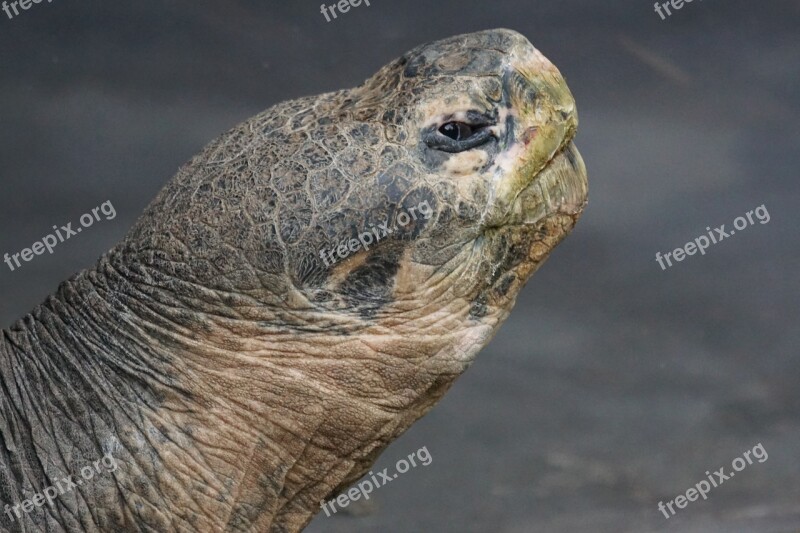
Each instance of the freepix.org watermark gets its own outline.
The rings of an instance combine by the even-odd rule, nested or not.
[[[656,13],[658,13],[662,20],[665,20],[668,16],[672,16],[673,13],[670,9],[671,6],[674,10],[679,10],[683,8],[685,4],[692,3],[694,0],[672,0],[665,2],[655,2],[655,9]],[[664,15],[664,11],[666,12],[666,16]]]
[[[351,502],[356,501],[363,497],[366,501],[370,498],[370,494],[377,488],[382,487],[418,465],[416,460],[418,459],[423,467],[432,464],[432,457],[426,447],[423,447],[411,454],[405,459],[400,459],[395,466],[396,472],[392,476],[388,472],[388,468],[385,468],[376,475],[371,471],[368,473],[369,478],[365,478],[355,486],[350,488],[347,492],[339,495],[338,497],[327,502],[321,502],[320,505],[328,517],[337,512],[336,503],[341,508],[347,507]]]
[[[17,7],[22,10],[28,10],[32,5],[41,3],[44,0],[16,0],[9,2],[7,0],[2,2],[0,5],[10,20],[21,13],[20,12]],[[52,0],[47,0],[48,4],[52,2]],[[13,16],[12,12],[13,9]]]
[[[362,0],[340,0],[340,1],[329,6],[322,4],[320,11],[325,17],[327,22],[331,22],[331,15],[335,20],[337,17],[337,7],[341,14],[347,13],[352,8],[360,6],[362,2]],[[369,0],[363,0],[363,2],[368,7],[371,5]]]
[[[93,463],[82,468],[80,472],[81,478],[76,480],[72,479],[76,476],[71,475],[56,482],[55,486],[50,486],[46,488],[41,492],[36,494],[16,505],[12,506],[6,504],[4,512],[13,523],[16,519],[22,518],[22,513],[28,514],[35,508],[39,508],[43,506],[45,502],[52,507],[55,500],[60,496],[74,490],[79,486],[83,485],[84,481],[89,481],[94,478],[95,474],[115,472],[118,467],[116,460],[110,453]],[[105,470],[100,468],[105,466]]]
[[[693,488],[689,488],[685,493],[680,495],[666,503],[666,507],[663,501],[658,502],[658,510],[662,512],[667,520],[676,514],[673,505],[679,509],[685,508],[689,502],[695,501],[700,497],[706,499],[709,492],[714,488],[733,478],[737,472],[740,472],[749,466],[753,464],[753,458],[757,459],[759,463],[765,462],[768,458],[768,454],[760,442],[750,450],[745,451],[743,455],[733,460],[732,465],[733,471],[726,474],[724,466],[712,474],[708,471],[704,472],[709,479],[704,479],[696,484]]]
[[[352,239],[343,242],[329,250],[325,248],[321,249],[319,253],[320,258],[325,262],[327,268],[338,261],[334,257],[334,253],[340,259],[344,259],[361,249],[368,250],[370,246],[377,244],[380,240],[390,235],[399,227],[404,227],[413,221],[418,220],[418,213],[427,220],[434,213],[427,201],[422,201],[415,207],[410,207],[407,211],[402,211],[396,216],[394,225],[389,228],[389,221],[378,224],[377,229],[374,225],[370,225],[370,229],[359,234],[358,239]]]
[[[705,255],[707,249],[713,244],[717,244],[723,240],[733,236],[737,231],[741,231],[755,224],[754,216],[762,225],[767,224],[770,220],[770,215],[764,204],[753,210],[747,212],[745,216],[737,217],[734,221],[733,225],[735,229],[726,230],[726,225],[724,224],[716,228],[712,231],[711,227],[707,227],[708,236],[702,235],[687,243],[682,247],[678,248],[671,252],[667,252],[662,256],[661,252],[656,252],[656,260],[663,270],[672,266],[672,258],[677,262],[681,262],[688,256],[694,255],[699,251],[701,255]]]
[[[55,247],[59,244],[81,232],[85,228],[89,228],[97,221],[101,220],[99,212],[105,216],[105,220],[113,220],[116,216],[116,212],[111,202],[107,201],[99,206],[92,209],[91,213],[87,213],[81,216],[79,220],[81,226],[73,229],[71,222],[64,226],[58,227],[54,225],[55,233],[46,235],[43,239],[34,243],[30,248],[26,248],[19,252],[14,254],[4,253],[4,261],[10,270],[13,271],[17,268],[21,267],[20,259],[25,262],[29,262],[36,256],[41,255],[46,251],[51,255]]]

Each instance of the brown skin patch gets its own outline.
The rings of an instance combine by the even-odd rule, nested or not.
[[[365,265],[369,257],[368,252],[362,251],[348,257],[335,264],[329,275],[329,283],[333,285],[338,285],[344,282],[350,274],[357,269]]]

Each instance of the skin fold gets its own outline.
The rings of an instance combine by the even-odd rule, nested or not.
[[[152,202],[124,240],[89,268],[61,284],[54,295],[0,334],[0,509],[17,504],[110,453],[119,466],[19,517],[0,514],[0,532],[66,531],[293,532],[302,530],[327,501],[365,474],[381,452],[440,399],[504,322],[525,282],[573,227],[587,202],[586,171],[573,142],[578,120],[573,99],[559,71],[521,35],[509,30],[493,30],[454,37],[418,47],[382,68],[360,87],[280,103],[223,134],[183,167]],[[441,132],[455,124],[472,134],[457,142]],[[362,244],[364,232],[373,232],[373,243]],[[402,225],[401,213],[418,215]],[[392,233],[376,233],[382,223]]]

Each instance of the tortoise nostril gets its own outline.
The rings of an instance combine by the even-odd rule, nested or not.
[[[539,128],[533,127],[525,129],[520,138],[520,139],[526,147],[535,137]]]

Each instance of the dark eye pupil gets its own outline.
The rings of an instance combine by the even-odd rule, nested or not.
[[[440,127],[439,131],[444,135],[454,140],[458,141],[463,140],[469,137],[473,134],[473,130],[470,125],[460,122],[448,122]]]

